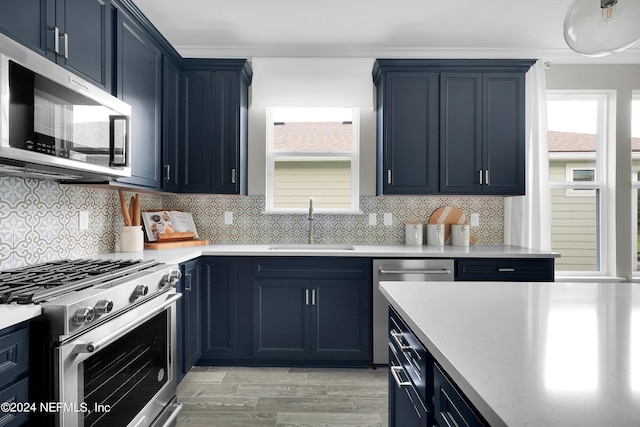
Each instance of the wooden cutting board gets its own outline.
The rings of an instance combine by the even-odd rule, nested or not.
[[[467,223],[467,218],[463,211],[458,208],[450,206],[444,206],[435,210],[428,221],[429,224],[445,224],[445,244],[450,244],[451,228],[451,224],[463,224]]]
[[[189,240],[178,241],[156,242],[145,242],[144,245],[145,249],[153,249],[157,250],[179,248],[184,247],[201,246],[206,245],[210,242],[208,240],[194,239]]]

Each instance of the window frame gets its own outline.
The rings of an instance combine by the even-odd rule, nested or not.
[[[558,279],[573,277],[601,277],[610,276],[610,254],[615,252],[615,242],[607,238],[610,227],[609,219],[615,216],[615,207],[609,206],[610,192],[615,191],[614,183],[610,182],[608,173],[611,150],[607,148],[607,143],[615,144],[615,138],[611,138],[609,124],[612,119],[609,115],[611,98],[615,98],[611,91],[593,90],[546,90],[546,101],[555,100],[597,100],[597,118],[598,124],[596,132],[596,153],[582,153],[579,157],[564,153],[555,154],[549,153],[549,160],[565,160],[580,162],[595,160],[595,180],[590,182],[585,181],[557,182],[548,180],[550,189],[565,189],[567,193],[582,193],[587,196],[586,190],[590,190],[591,196],[596,198],[596,225],[597,229],[596,244],[596,270],[560,270],[557,265],[555,274]]]
[[[288,150],[274,150],[274,108],[266,108],[266,178],[265,201],[265,213],[274,214],[303,214],[308,213],[309,207],[291,208],[275,208],[275,161],[280,160],[316,161],[320,160],[337,161],[349,160],[351,167],[351,195],[349,208],[325,208],[318,206],[314,206],[315,213],[340,214],[360,214],[359,203],[359,157],[360,135],[360,112],[358,108],[352,108],[352,141],[351,150],[316,150],[310,151]]]
[[[632,163],[631,168],[631,206],[635,213],[632,217],[631,229],[633,232],[633,236],[631,252],[631,258],[632,262],[631,267],[631,272],[632,278],[636,280],[640,278],[640,268],[637,267],[640,262],[638,258],[638,252],[640,248],[637,243],[638,228],[638,193],[640,189],[640,166],[634,166],[633,163],[634,157],[633,148],[632,146],[630,155]],[[636,103],[640,109],[640,91],[632,91],[632,113],[633,111],[633,103]],[[638,153],[636,158],[640,158],[640,153]],[[630,124],[633,128],[633,123]]]

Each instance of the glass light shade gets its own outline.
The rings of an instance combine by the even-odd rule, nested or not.
[[[600,0],[576,0],[568,10],[564,23],[564,37],[570,48],[579,53],[588,56],[605,56],[626,49],[640,39],[640,0],[618,0],[617,4],[608,10],[603,10],[600,6]]]

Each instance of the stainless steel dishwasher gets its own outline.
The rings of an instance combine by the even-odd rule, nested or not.
[[[454,259],[381,259],[373,261],[373,277],[374,281],[373,298],[373,364],[388,364],[388,304],[386,299],[379,290],[379,282],[384,281],[454,281]]]

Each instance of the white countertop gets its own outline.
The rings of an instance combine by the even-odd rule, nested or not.
[[[321,256],[390,258],[458,258],[465,257],[488,258],[540,258],[559,257],[558,253],[534,250],[515,246],[498,245],[488,246],[478,245],[466,247],[448,245],[443,247],[429,246],[381,245],[354,245],[354,250],[337,250],[328,245],[325,249],[322,244],[314,245],[314,249],[270,249],[274,246],[288,246],[286,245],[254,244],[212,244],[210,245],[174,249],[156,250],[146,250],[139,252],[120,252],[97,254],[95,258],[108,259],[134,259],[155,260],[162,263],[173,264],[179,264],[201,256]],[[13,304],[0,306],[0,329],[16,324],[40,314],[40,307],[32,305],[17,306]]]
[[[466,257],[483,258],[540,258],[559,257],[558,253],[505,245],[476,245],[467,247],[446,245],[442,247],[432,246],[380,245],[354,245],[354,250],[341,250],[331,249],[331,245],[327,245],[328,249],[282,249],[274,250],[269,248],[280,245],[258,244],[211,244],[211,245],[172,249],[154,250],[147,250],[140,252],[100,254],[100,258],[132,258],[153,259],[165,263],[181,263],[202,255],[207,256],[336,256],[340,257],[403,258],[462,258]],[[323,247],[321,243],[314,248]]]
[[[41,310],[40,306],[32,304],[17,305],[15,304],[10,304],[6,305],[0,305],[0,330],[20,323],[24,321],[29,320],[41,314]]]
[[[442,282],[381,282],[381,291],[430,352],[492,426],[543,426],[548,427],[585,426],[640,426],[640,284],[616,283],[595,284],[591,283]]]

